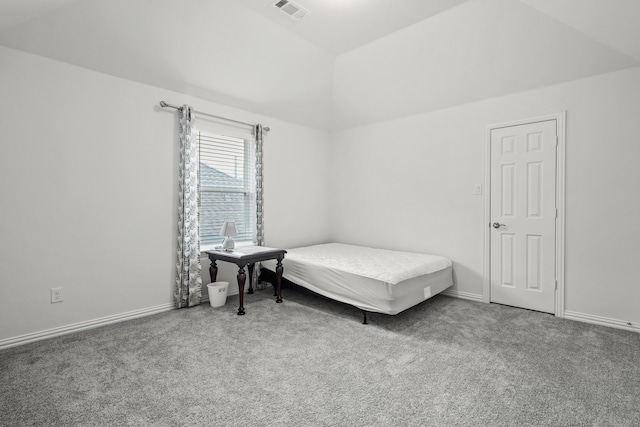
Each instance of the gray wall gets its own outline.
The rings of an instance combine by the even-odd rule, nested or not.
[[[481,299],[483,295],[484,257],[484,196],[473,195],[474,185],[484,183],[485,130],[488,125],[566,112],[566,280],[565,306],[566,316],[616,326],[632,322],[632,328],[640,329],[640,289],[635,269],[640,259],[640,226],[638,220],[640,209],[640,143],[640,67],[554,86],[338,132],[332,136],[331,165],[331,238],[337,241],[439,254],[449,257],[455,262],[455,292]]]
[[[2,205],[0,215],[0,348],[16,337],[39,337],[54,329],[75,328],[170,307],[174,285],[177,199],[177,116],[174,110],[161,110],[157,106],[161,99],[175,104],[190,103],[197,109],[250,122],[262,122],[272,129],[265,141],[264,163],[266,244],[277,246],[295,246],[326,240],[327,233],[328,133],[233,109],[199,99],[95,72],[6,48],[0,47],[0,198]],[[64,302],[50,304],[50,289],[54,287],[64,287]]]

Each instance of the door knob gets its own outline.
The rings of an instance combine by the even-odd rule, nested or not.
[[[492,225],[493,227],[497,229],[501,227],[502,226],[506,226],[505,224],[501,224],[497,222],[494,222]]]

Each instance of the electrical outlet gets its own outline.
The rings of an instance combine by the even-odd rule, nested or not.
[[[63,300],[63,290],[62,286],[57,288],[51,288],[51,303],[55,303],[62,302]]]

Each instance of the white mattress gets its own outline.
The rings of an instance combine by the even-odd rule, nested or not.
[[[452,262],[448,259],[440,256],[387,250],[335,243],[290,249],[288,249],[283,264],[284,269],[283,277],[299,285],[325,296],[357,307],[363,310],[388,314],[396,314],[427,299],[452,285]],[[262,262],[267,269],[275,270],[275,261]]]

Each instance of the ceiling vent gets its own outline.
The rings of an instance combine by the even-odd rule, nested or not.
[[[299,20],[311,14],[310,12],[298,4],[292,1],[286,0],[280,0],[273,3],[272,6],[278,9],[284,13],[292,19]]]

